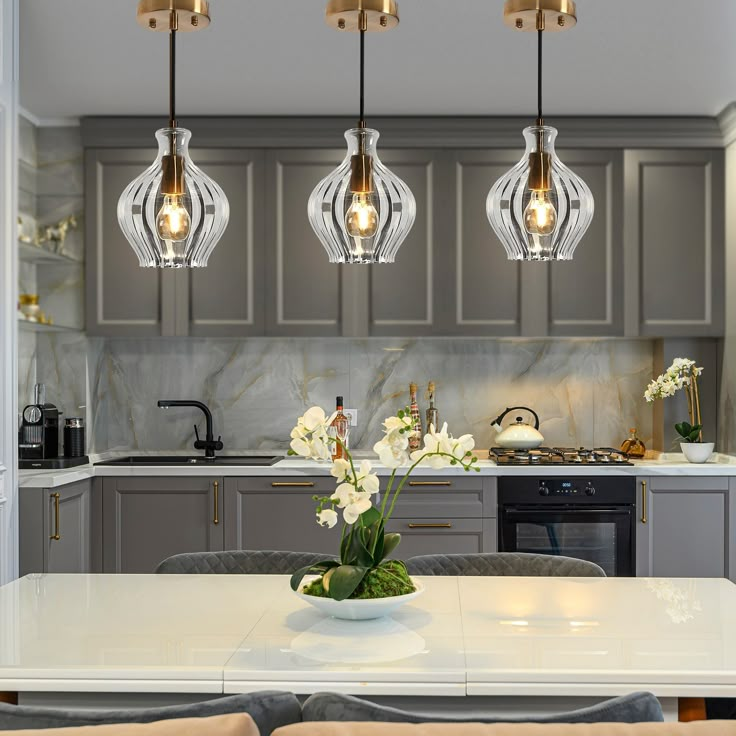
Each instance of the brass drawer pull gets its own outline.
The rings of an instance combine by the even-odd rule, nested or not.
[[[648,520],[647,517],[647,481],[641,481],[642,495],[642,504],[641,523],[646,524]]]
[[[219,522],[219,481],[213,481],[214,499],[214,513],[213,524],[218,526]]]
[[[453,482],[449,481],[409,481],[409,486],[451,486]]]
[[[55,513],[55,533],[50,536],[50,539],[58,541],[61,538],[60,533],[60,492],[51,493],[51,497],[54,501]]]
[[[271,482],[272,487],[314,487],[314,482]]]
[[[449,522],[445,523],[408,523],[408,528],[413,529],[447,529],[452,528],[452,524]]]

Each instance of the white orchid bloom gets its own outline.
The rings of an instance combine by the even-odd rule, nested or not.
[[[372,473],[371,474],[372,466],[369,460],[363,460],[360,465],[359,471],[358,482],[359,486],[366,492],[372,495],[378,493],[380,489],[380,482],[378,476]]]
[[[338,518],[338,514],[332,509],[326,509],[321,511],[316,514],[317,518],[317,523],[322,527],[326,526],[329,528],[333,528],[337,524]]]
[[[355,493],[352,502],[343,509],[343,518],[347,524],[353,524],[357,521],[361,514],[370,509],[372,505],[370,495],[369,493]]]
[[[351,466],[350,462],[342,458],[334,459],[331,471],[331,475],[336,478],[338,482],[342,482],[346,480],[347,477],[351,475]]]
[[[308,441],[301,438],[293,438],[290,444],[291,449],[298,455],[307,458],[311,458],[311,447]]]
[[[324,411],[321,407],[315,406],[307,410],[303,416],[299,419],[299,423],[303,425],[307,432],[312,432],[319,428],[326,428],[330,423]]]
[[[381,464],[389,468],[394,469],[407,465],[409,461],[409,456],[406,450],[408,446],[408,440],[401,442],[389,442],[386,438],[376,443],[373,448],[378,457]]]
[[[335,502],[339,508],[344,508],[353,502],[355,496],[359,493],[351,483],[343,483],[338,485],[334,493],[330,498],[331,501]]]
[[[469,434],[465,434],[455,440],[454,441],[453,449],[452,453],[455,458],[459,460],[463,459],[467,454],[473,450],[475,443],[473,436]]]

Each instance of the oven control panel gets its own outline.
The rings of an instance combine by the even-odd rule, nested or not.
[[[539,481],[539,495],[545,497],[565,497],[565,498],[585,496],[594,496],[597,491],[593,482],[589,480],[555,480],[543,480]]]

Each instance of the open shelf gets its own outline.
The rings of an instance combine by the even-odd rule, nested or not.
[[[44,324],[23,319],[18,318],[18,322],[19,330],[31,332],[63,332],[70,333],[81,332],[82,328],[53,324]]]
[[[75,265],[79,266],[83,265],[83,261],[75,259],[65,255],[52,252],[42,247],[19,241],[19,256],[20,260],[39,264],[56,264]]]

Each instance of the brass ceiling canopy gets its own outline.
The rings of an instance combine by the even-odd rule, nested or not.
[[[329,26],[337,30],[353,32],[361,31],[361,15],[365,18],[366,24],[364,30],[370,32],[380,32],[393,29],[399,24],[398,5],[396,0],[329,0],[326,10],[326,21]]]
[[[180,32],[188,32],[200,30],[207,27],[210,23],[209,8],[207,0],[139,0],[137,11],[137,22],[143,27],[150,30],[165,32],[176,30]],[[176,19],[176,25],[172,28],[172,11],[174,11]]]
[[[573,0],[506,0],[504,8],[504,21],[506,25],[516,30],[531,32],[541,30],[549,32],[554,32],[566,30],[575,26],[577,22],[576,8]],[[541,29],[537,26],[539,13],[543,13],[543,24]]]

